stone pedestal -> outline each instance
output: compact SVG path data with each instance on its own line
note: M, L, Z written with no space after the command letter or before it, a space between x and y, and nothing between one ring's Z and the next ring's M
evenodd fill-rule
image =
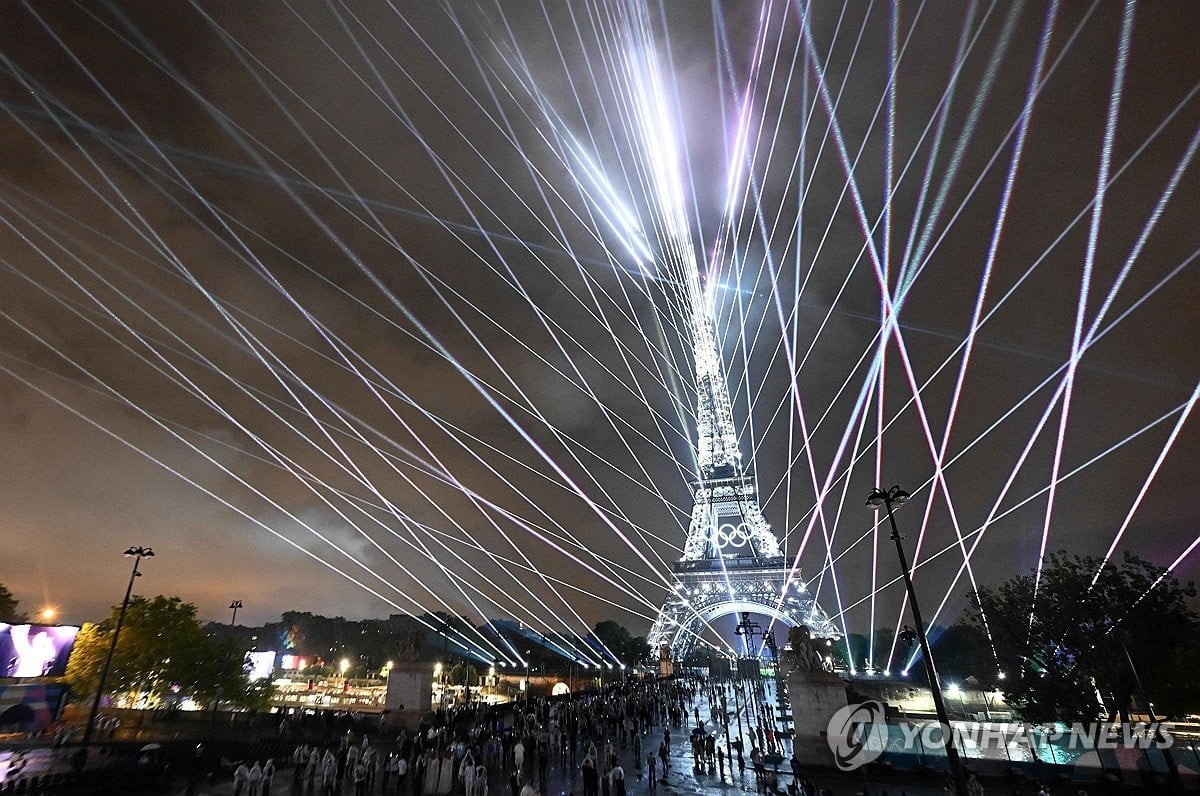
M431 663L401 663L394 666L389 672L384 707L384 720L393 725L415 727L423 714L431 710L433 677Z
M826 737L828 723L834 713L848 704L845 682L838 676L829 672L794 669L785 674L794 728L793 746L797 757L802 764L824 766L833 765L833 758Z

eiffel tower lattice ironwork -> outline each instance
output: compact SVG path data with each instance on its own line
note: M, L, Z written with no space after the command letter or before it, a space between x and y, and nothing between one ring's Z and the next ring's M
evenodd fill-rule
M672 566L673 586L646 639L657 655L666 649L673 661L687 659L696 647L705 624L718 617L741 611L766 615L787 626L807 625L814 637L838 638L842 635L808 592L807 584L798 578L787 584L788 567L778 541L761 511L755 478L742 464L722 362L716 344L712 315L700 289L693 296L692 337L697 393L697 461L700 479L694 483L694 503L682 558Z

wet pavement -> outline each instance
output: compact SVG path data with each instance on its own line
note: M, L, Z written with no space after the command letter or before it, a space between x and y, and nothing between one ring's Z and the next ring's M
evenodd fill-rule
M712 706L706 693L700 692L688 709L687 722L681 726L669 726L671 742L666 772L658 763L656 783L649 782L645 756L657 752L663 728L659 723L643 736L640 760L635 759L632 742L621 745L614 739L614 750L626 776L626 792L631 796L654 794L662 796L684 796L688 794L732 794L761 792L750 762L750 750L759 744L755 728L781 729L780 711L773 681L764 681L758 693L744 684L735 699L731 685L725 688L725 704L729 711L728 740L735 747L739 734L744 744L745 771L738 772L736 751L731 757L724 724L720 722L721 705ZM943 794L942 788L918 784L868 782L863 774L842 774L824 771L806 772L819 788L829 788L833 794L884 793L894 796L933 796ZM534 779L541 796L583 795L582 774L567 755L564 760L552 755L545 784ZM688 736L698 723L725 753L723 769L707 763L698 769ZM310 789L293 781L293 770L289 765L278 772L269 792L270 796L315 796L324 793L319 785ZM789 761L791 754L790 741L783 739L777 751L780 755L778 782L781 793L793 782ZM194 791L197 796L226 795L233 793L233 784L227 780L214 783L200 783ZM507 779L497 774L489 782L488 796L512 796ZM352 783L344 783L335 794L355 794ZM370 794L384 793L378 780ZM189 792L181 787L170 792L181 794ZM455 793L462 794L462 785L458 782ZM581 749L576 762L582 762L583 753ZM395 793L394 782L386 793Z

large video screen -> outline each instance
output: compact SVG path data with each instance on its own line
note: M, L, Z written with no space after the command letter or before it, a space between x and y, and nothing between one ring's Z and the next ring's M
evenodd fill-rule
M276 652L272 651L251 651L246 653L246 668L249 680L256 681L268 678L273 674Z
M61 676L65 674L67 663L79 628L72 626L13 625L0 622L0 677L26 677Z

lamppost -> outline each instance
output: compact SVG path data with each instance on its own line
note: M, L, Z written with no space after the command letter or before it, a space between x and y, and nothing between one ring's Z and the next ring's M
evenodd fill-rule
M441 695L440 704L444 709L446 701L446 690L448 675L448 640L449 632L452 626L450 618L448 616L442 620L442 630L443 640L442 661L440 683L441 681Z
M735 705L735 714L737 722L737 744L735 749L739 763L739 769L744 770L743 742L744 734L741 715L742 711L739 696L741 688L740 680L735 677L732 683L733 694Z
M110 670L120 632L124 623L132 593L132 588L136 577L140 576L139 567L141 559L155 556L151 547L132 546L123 552L125 556L134 558L134 562L126 591L114 630L112 640L101 671L98 684L81 743L85 750L93 735L102 696Z
M767 648L771 651L774 669L775 691L776 701L779 706L779 717L776 722L784 731L788 730L784 718L784 693L785 687L781 669L780 654L773 632L765 635L764 641ZM771 705L767 703L767 709L771 712Z
M524 687L524 701L527 706L529 702L530 678L530 664L532 653L532 649L527 649L525 652L525 657L526 671Z
M726 744L727 749L733 749L730 743L729 726L729 720L730 716L727 707L727 702L725 690L725 686L722 682L719 696L720 706ZM714 698L714 707L716 701ZM732 758L730 762L732 767Z
M753 647L754 636L761 631L761 626L759 623L750 621L750 616L748 612L744 612L740 614L741 620L735 628L735 634L746 637L746 647L748 656ZM757 705L752 693L747 695L747 703L752 707L756 722L760 724L762 722L758 717ZM757 659L758 655L754 655L753 658Z
M243 607L243 600L232 600L228 608L232 609L231 627L236 627L236 617L238 609Z
M877 511L881 507L885 508L892 531L891 538L895 543L916 629L938 719L942 727L942 739L955 792L961 796L967 796L966 780L955 743L934 660L930 649L911 576L909 565L902 543L902 537L895 522L893 508L903 505L909 497L909 493L895 485L886 490L878 487L869 494L866 503L867 507Z
M549 669L547 661L547 652L549 651L548 642L548 638L545 633L541 633L538 651L538 669L541 676L545 677Z

